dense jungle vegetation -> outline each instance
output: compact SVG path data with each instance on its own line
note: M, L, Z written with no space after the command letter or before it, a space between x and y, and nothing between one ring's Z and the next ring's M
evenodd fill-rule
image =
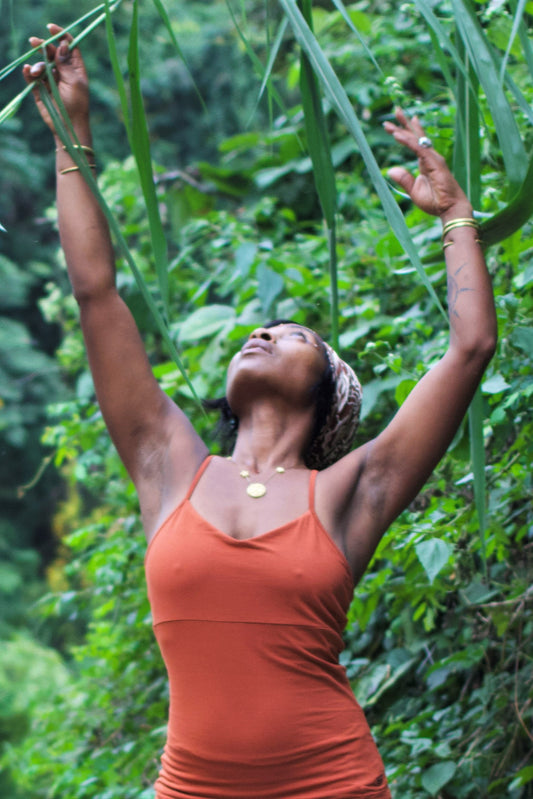
M475 405L430 481L384 538L351 606L343 662L377 739L395 799L533 798L533 421L530 410L533 387L533 159L533 51L529 35L533 1L432 0L398 3L381 0L312 3L313 38L294 14L291 0L241 2L165 0L166 18L158 2L123 0L112 13L116 60L103 21L81 43L91 79L94 133L101 193L130 249L117 248L119 286L143 333L155 374L217 452L216 419L206 416L194 398L221 396L227 360L251 329L268 318L287 317L306 323L331 340L330 283L339 289L335 318L342 355L353 364L365 389L359 444L384 427L420 376L443 354L448 324L427 288L446 301L439 225L397 195L409 232L387 207L381 175L407 157L381 129L397 103L420 115L437 148L447 157L481 215L498 312L499 342ZM106 433L95 399L56 228L52 142L29 98L0 126L0 224L0 450L0 796L20 799L150 799L164 737L168 698L164 668L153 637L143 577L144 543L134 491ZM27 36L44 34L46 22L71 23L96 7L91 1L2 2L2 62L12 63L27 50ZM154 195L139 178L139 89L144 101L154 173ZM345 94L309 78L322 56L331 64ZM24 89L19 66L0 81L1 107ZM319 131L318 150L331 153L336 183L328 182L328 164L317 163L314 131ZM120 103L116 67L129 81L130 112ZM160 219L167 249L156 267L154 246L161 243L153 213ZM177 348L188 383L164 341ZM340 113L344 95L357 116ZM365 147L370 148L380 168L373 172ZM336 238L336 265L330 266L331 240ZM309 94L322 98L309 116ZM154 307L165 322L165 336L155 320ZM142 286L150 287L151 307L145 301Z

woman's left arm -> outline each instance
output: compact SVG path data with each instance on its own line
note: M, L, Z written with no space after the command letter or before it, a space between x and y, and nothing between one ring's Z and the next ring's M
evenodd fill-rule
M376 439L364 447L364 459L359 461L358 475L345 525L347 544L361 533L360 521L366 518L364 541L352 542L359 555L371 555L382 533L417 494L447 449L466 411L496 346L497 328L491 282L475 227L458 223L445 236L445 254L448 282L448 308L450 323L450 338L447 353L417 384L387 427ZM426 212L440 217L444 226L454 220L472 220L472 206L449 170L443 157L430 147L417 117L409 119L399 110L396 123L385 123L385 129L397 140L418 155L420 174L415 178L405 169L397 167L389 171L390 177L402 186L416 205Z

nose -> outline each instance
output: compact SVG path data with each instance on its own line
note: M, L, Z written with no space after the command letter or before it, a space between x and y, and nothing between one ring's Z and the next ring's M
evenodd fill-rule
M272 341L274 340L269 330L263 327L259 327L261 328L257 328L250 334L249 339L260 338L266 341Z

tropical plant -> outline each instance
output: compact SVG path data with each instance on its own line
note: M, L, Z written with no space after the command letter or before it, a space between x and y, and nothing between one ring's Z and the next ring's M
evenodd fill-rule
M528 163L532 62L526 22L530 3L472 3L468 0L398 5L382 1L329 11L280 0L280 10L251 8L232 14L255 70L261 68L261 86L273 111L270 130L248 130L222 143L219 164L197 163L194 172L149 169L149 128L142 102L138 15L144 10L135 2L129 36L129 88L124 84L109 1L104 4L107 33L133 159L106 168L98 195L120 244L120 286L144 331L157 376L167 392L177 395L206 437L209 424L193 398L223 393L224 363L234 342L267 316L288 316L337 335L346 356L357 363L365 387L364 436L370 438L402 402L418 377L440 356L447 337L445 318L435 309L444 279L438 226L400 200L405 220L381 170L405 157L387 143L379 125L398 100L424 114L428 133L452 163L479 214L497 299L501 345L470 414L469 432L463 426L425 491L389 532L353 600L344 661L358 697L375 727L394 792L400 797L532 797L532 602L531 432L527 409L533 388L531 306L531 167ZM44 438L73 486L83 484L84 508L65 539L72 552L68 589L43 601L43 612L91 619L86 641L74 650L79 678L72 694L38 714L35 732L9 761L15 779L31 797L147 797L155 771L154 752L160 742L165 699L164 674L150 637L147 602L139 593L142 549L131 488L106 438L83 360L72 305L53 290L45 304L49 318L62 319L66 333L58 357L77 385L77 399L56 409ZM330 324L324 298L329 286L338 307ZM167 356L163 341L173 353L177 342L181 369ZM59 735L53 728L58 706L65 723ZM300 107L293 92L300 81L304 102ZM327 220L327 235L320 230L320 206ZM260 29L271 48L257 47Z

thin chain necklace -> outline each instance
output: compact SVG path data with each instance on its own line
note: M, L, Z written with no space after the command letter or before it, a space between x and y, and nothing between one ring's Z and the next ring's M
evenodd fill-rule
M283 466L278 466L270 476L263 482L256 481L252 482L250 476L250 472L245 469L240 470L239 474L243 478L247 480L248 484L246 490L247 495L254 499L263 497L267 492L266 486L271 479L277 474L284 474L286 470ZM235 463L230 455L227 459Z

